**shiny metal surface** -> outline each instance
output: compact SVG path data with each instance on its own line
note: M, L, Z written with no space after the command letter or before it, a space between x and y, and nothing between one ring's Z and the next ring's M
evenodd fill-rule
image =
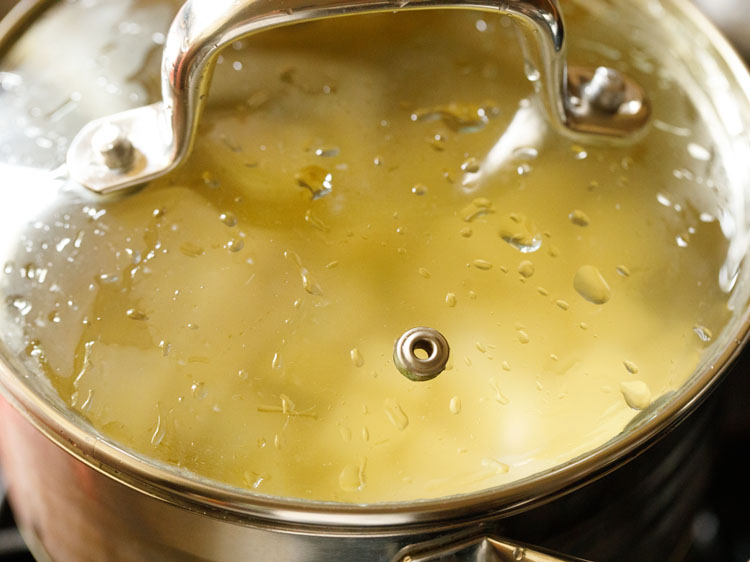
M620 545L634 545L621 559L627 560L641 542L652 547L638 560L664 560L664 551L648 542L648 527L639 541L637 531L612 524L611 510L625 510L622 501L613 507L610 498L625 493L636 505L630 519L621 512L618 521L632 521L643 505L670 506L699 480L690 471L685 478L674 476L676 468L699 470L693 441L671 440L668 433L706 398L748 337L748 315L741 302L721 353L712 355L699 373L668 402L637 421L628 433L590 453L529 480L475 494L424 502L359 506L307 502L262 496L225 486L138 457L96 434L47 398L31 380L18 375L25 370L3 349L0 365L0 389L12 406L0 405L0 454L21 523L55 554L54 561L119 560L388 560L408 545L430 540L446 532L469 531L475 536L501 535L560 548L573 543L578 556L595 551L597 534L616 534ZM675 36L696 37L706 32L706 51L720 62L721 70L728 79L725 93L741 105L735 116L739 124L750 124L750 76L728 46L684 2L664 1ZM647 468L635 457L665 434L670 457L665 462L650 449ZM747 127L731 133L739 146L747 146ZM699 77L710 76L709 69L699 66L693 69ZM739 180L735 189L749 191L750 184ZM571 526L578 533L578 542L568 540ZM617 560L622 552L602 556L602 560ZM627 461L634 461L605 477ZM745 275L737 283L747 283Z
M425 381L433 379L444 370L450 354L449 344L443 335L433 328L417 327L404 332L395 342L393 356L394 364L403 375L411 380L418 381ZM421 357L417 354L418 350L423 351L427 356Z
M401 562L438 562L458 559L470 562L586 562L581 559L544 552L530 546L516 544L492 537L485 536L473 538L456 543L445 540L445 537L428 543L407 548Z
M179 165L190 152L198 122L207 97L215 58L223 47L246 36L279 27L308 21L340 16L398 10L449 9L461 8L503 13L516 19L526 30L529 40L537 44L526 53L538 53L539 61L529 60L529 78L540 83L540 92L551 123L574 134L626 137L642 129L647 122L650 112L645 92L628 78L623 76L622 98L617 106L604 111L587 97L577 94L581 77L594 77L595 70L567 68L564 24L557 0L521 0L510 3L493 0L413 0L395 4L389 0L352 1L320 0L312 4L298 0L287 2L283 10L265 0L228 1L189 0L179 12L168 33L162 60L162 102L106 117L87 124L72 141L67 158L69 173L74 180L99 193L106 193L140 184L160 176ZM137 157L135 166L113 168L102 163L94 141L98 130L116 126L135 146ZM569 85L568 75L576 79Z

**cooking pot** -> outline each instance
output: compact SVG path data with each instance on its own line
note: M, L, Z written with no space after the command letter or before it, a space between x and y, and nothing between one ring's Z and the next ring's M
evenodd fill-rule
M750 154L750 76L726 42L686 2L599 2L563 5L571 21L595 22L598 35L585 37L573 52L594 65L573 67L566 62L567 25L553 0L502 2L319 3L207 2L193 0L182 8L168 33L164 32L176 6L159 4L25 2L4 21L0 50L3 55L0 155L7 194L2 206L4 228L2 337L0 456L20 528L37 558L55 560L549 560L579 557L613 560L664 560L679 553L685 522L708 475L704 460L710 448L711 404L698 408L724 374L747 337L746 205L750 176L744 164ZM717 330L695 325L696 336L706 345L684 380L652 401L623 391L630 409L620 429L559 462L510 481L458 489L449 480L434 497L364 501L328 501L252 491L140 451L110 428L93 425L85 406L93 394L67 405L54 385L54 366L74 360L56 357L44 340L46 327L61 324L53 339L75 349L75 331L66 320L88 305L76 300L40 319L35 310L51 286L63 293L81 284L75 272L94 270L105 253L76 253L69 266L51 267L36 262L54 252L68 259L89 237L109 235L101 219L154 192L138 187L148 181L168 181L211 127L199 127L207 100L231 99L218 75L212 92L207 86L221 49L252 33L309 20L377 12L425 10L429 7L502 12L520 26L526 74L548 129L571 141L576 160L600 147L644 147L658 135L692 139L690 131L661 119L669 103L654 90L679 90L703 137L687 144L687 152L704 167L699 175L686 169L666 170L668 176L706 187L682 205L660 193L658 204L673 210L691 205L704 223L719 225L727 241L718 268L701 261L696 268L714 274L731 312ZM408 388L433 389L455 371L456 334L421 326L398 335L387 368ZM495 111L489 104L473 111L469 126L460 113L443 107L411 114L414 121L459 120L457 129L486 126ZM577 277L576 290L593 306L607 306L609 286ZM331 174L324 174L318 185L303 174L296 181L315 201L331 195ZM613 68L622 55L607 41L631 36L635 44L627 74ZM537 251L542 237L503 235L503 240L524 255ZM287 71L281 78L307 95L331 93L332 86L311 87ZM306 293L318 297L316 286L297 256L284 256L300 272ZM466 195L474 189L475 163L466 159L461 187ZM400 406L390 404L386 418L402 432L407 418ZM364 484L361 465L351 487L345 467L344 492L359 493ZM70 234L72 208L82 212L89 226ZM471 198L471 217L490 213L490 204ZM61 40L74 24L89 40ZM147 314L135 307L126 311L130 322L146 321ZM236 255L245 243L239 236L222 249ZM159 422L150 436L155 447L165 438ZM218 187L210 170L200 180L208 190ZM520 346L529 343L525 326L515 326ZM471 271L488 271L493 264L475 259ZM574 227L585 227L586 215L570 213ZM209 251L190 245L183 252L195 258ZM444 151L442 134L429 140L436 152ZM509 467L495 462L493 477L503 478ZM295 404L282 398L281 414L290 416ZM482 34L490 24L481 18L471 24ZM350 358L356 369L364 362L355 347ZM692 232L678 235L677 246L687 246ZM495 402L505 405L506 396L493 386ZM520 264L519 278L530 279L529 265ZM624 157L617 169L628 170L636 162ZM532 165L520 162L518 176L529 174ZM412 194L421 198L427 189L414 184ZM519 130L533 130L539 123L524 121ZM253 111L265 101L256 97L248 103ZM555 305L565 312L571 304L559 298ZM58 94L76 80L75 93ZM639 368L627 361L626 371L634 376ZM457 415L461 402L451 400L451 413ZM551 555L548 549L565 549L566 555ZM232 153L240 152L219 132ZM264 479L254 474L248 489ZM305 220L327 229L310 214ZM161 60L161 78L152 71Z

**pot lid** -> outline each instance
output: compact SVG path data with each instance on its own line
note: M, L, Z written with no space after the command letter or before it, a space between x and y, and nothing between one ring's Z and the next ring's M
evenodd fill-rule
M219 55L205 112L186 104L188 130L200 115L192 149L162 115L159 67L176 2L70 2L50 8L5 54L0 69L0 135L2 239L3 352L8 363L22 361L29 384L111 443L209 478L264 494L358 503L434 498L501 486L543 472L616 439L630 422L647 419L716 358L742 325L746 289L737 280L746 243L744 211L747 177L736 160L741 133L685 68L696 62L678 49L667 52L651 40L658 21L623 1L610 13L596 2L565 5L569 58L593 69L578 87L579 102L596 81L631 80L647 95L648 121L614 140L600 131L567 131L569 105L556 106L555 66L527 49L527 65L514 37L514 17L456 10L367 15L301 24L230 42ZM182 165L140 187L102 195L81 185L148 170L151 139ZM88 129L91 121L137 107L150 107L159 130ZM88 32L51 50L40 38L59 37L71 21ZM80 169L69 159L80 139L97 149ZM731 86L711 84L714 94L726 104ZM747 121L748 110L738 97L731 106Z

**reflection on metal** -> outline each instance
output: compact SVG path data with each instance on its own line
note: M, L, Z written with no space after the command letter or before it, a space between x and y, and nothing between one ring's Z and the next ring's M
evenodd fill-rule
M514 543L488 536L483 536L452 543L445 538L413 546L401 551L394 562L542 562L586 562L581 559L552 553L531 546Z
M404 376L414 381L425 381L433 379L444 370L449 357L449 344L443 335L433 328L417 327L407 331L398 338L394 345L393 359L396 367Z
M223 47L246 36L266 30L302 22L352 14L447 8L461 8L505 14L518 21L535 47L533 53L527 48L527 76L537 84L549 120L554 126L575 136L592 134L623 138L641 129L649 118L649 105L642 90L624 76L624 101L617 111L599 111L597 105L610 103L596 93L600 81L590 82L595 75L595 69L567 69L565 54L565 35L562 16L556 0L517 0L511 3L499 0L416 0L394 3L389 0L289 0L281 11L261 0L188 0L174 20L166 40L162 63L162 102L95 120L86 125L71 143L67 159L72 178L95 191L103 193L140 184L163 175L178 165L190 152L201 112L206 100L215 58ZM92 143L97 130L113 125L118 126L132 143L143 161L132 167L113 170L103 163ZM590 83L589 95L583 96L583 88Z

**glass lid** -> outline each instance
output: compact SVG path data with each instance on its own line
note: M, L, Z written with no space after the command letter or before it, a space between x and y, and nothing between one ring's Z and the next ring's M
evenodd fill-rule
M259 494L359 504L436 498L503 486L551 469L616 439L636 416L647 418L718 357L744 316L745 282L736 283L746 242L744 211L747 180L736 159L736 132L687 67L688 54L655 41L658 18L635 2L563 2L570 60L594 68L604 66L635 79L647 96L652 113L645 129L622 140L569 135L552 124L541 98L540 71L525 62L512 17L463 9L363 15L294 25L232 42L219 56L192 152L178 168L141 186L102 196L71 180L64 159L72 139L89 120L161 100L159 62L177 2L70 2L55 4L0 59L0 173L2 352L38 393L107 441L143 457ZM73 21L81 32L70 38L64 31Z

